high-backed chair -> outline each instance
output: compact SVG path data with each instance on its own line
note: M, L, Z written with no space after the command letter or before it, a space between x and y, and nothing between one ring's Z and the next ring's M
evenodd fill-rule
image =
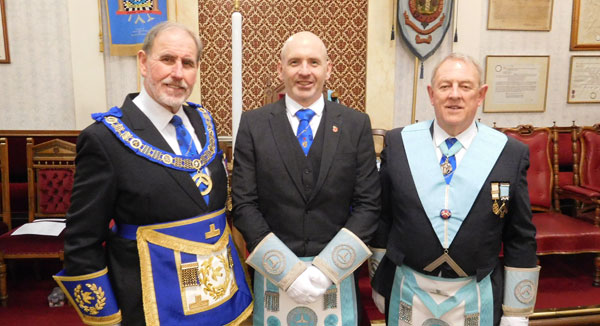
M27 155L28 188L29 206L29 222L44 218L53 218L64 217L69 207L75 166L74 161L76 153L75 144L59 139L55 139L35 145L32 138L27 138L26 151ZM64 259L63 246L64 238L62 233L58 236L32 235L28 234L12 236L16 228L0 236L0 256L4 259L30 259L43 258ZM7 298L6 281L6 273L0 273L0 298L5 305ZM0 260L0 272L5 268L4 261Z
M555 140L551 148L551 152L553 161L554 179L554 207L559 208L563 211L573 211L575 207L574 200L566 199L560 200L559 190L565 186L579 185L579 177L577 173L580 153L580 146L577 137L580 127L576 126L574 120L572 126L558 126L554 123L551 129Z
M504 133L521 141L529 146L530 158L530 165L527 176L528 186L533 214L533 222L537 229L536 238L538 255L561 254L595 253L594 286L600 286L600 228L584 221L560 213L553 205L552 195L553 191L553 175L550 152L551 141L555 141L549 128L537 128L527 125L509 129L501 128Z
M574 167L578 170L579 183L574 185L567 185L560 188L560 196L577 200L582 204L577 207L576 213L578 217L583 217L592 221L596 226L600 226L600 124L597 124L592 127L583 127L579 133L577 138L574 142L578 141L581 145L581 159L579 165Z

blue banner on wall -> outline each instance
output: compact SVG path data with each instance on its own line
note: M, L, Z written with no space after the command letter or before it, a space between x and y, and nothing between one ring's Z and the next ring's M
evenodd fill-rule
M107 5L109 33L110 51L111 55L124 56L128 56L135 55L141 48L144 39L148 31L154 26L159 23L167 20L167 0L106 0Z

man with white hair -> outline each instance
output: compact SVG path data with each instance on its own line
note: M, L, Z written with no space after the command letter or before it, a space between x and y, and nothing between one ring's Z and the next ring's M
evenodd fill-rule
M82 131L78 139L75 177L65 236L65 269L55 277L87 325L111 325L119 322L123 325L238 325L250 315L252 310L252 295L246 280L246 275L232 241L224 210L227 194L227 177L212 118L208 110L191 102L185 103L195 84L202 47L199 37L183 25L172 22L164 22L153 27L148 33L138 57L145 86L139 94L129 94L120 108L114 107L107 112L92 115L96 122ZM112 219L116 226L108 229Z
M381 155L382 215L378 231L373 243L377 268L372 282L374 299L379 309L386 312L388 325L528 325L527 316L532 313L535 302L539 269L536 265L536 241L527 185L528 147L518 141L475 121L476 111L485 98L487 86L481 83L481 70L471 57L453 53L441 61L435 69L428 91L435 114L435 119L392 130L386 134L385 147ZM503 248L503 260L498 259Z

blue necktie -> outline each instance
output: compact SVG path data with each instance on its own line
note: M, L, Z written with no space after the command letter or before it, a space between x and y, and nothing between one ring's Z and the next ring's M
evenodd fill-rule
M462 147L461 143L455 138L447 138L440 146L443 155L442 156L440 163L445 180L448 185L452 178L453 174L456 169L456 160L455 155Z
M310 126L310 121L316 113L309 109L301 109L296 112L296 116L298 117L300 121L296 135L301 146L306 156L307 156L310 148L313 142L313 133Z
M170 122L172 124L175 126L176 134L177 141L181 151L181 156L194 156L198 155L198 153L194 142L191 136L183 124L182 120L178 115L174 115ZM198 186L200 191L202 192L207 189L207 185L201 182ZM209 198L209 194L203 196L205 201L208 206ZM199 172L190 172L192 178ZM206 168L202 168L202 172L206 175Z

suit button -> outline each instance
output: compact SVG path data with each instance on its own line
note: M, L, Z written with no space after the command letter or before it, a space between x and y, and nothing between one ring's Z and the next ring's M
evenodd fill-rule
M312 171L309 169L307 167L304 171L304 174L310 174Z

